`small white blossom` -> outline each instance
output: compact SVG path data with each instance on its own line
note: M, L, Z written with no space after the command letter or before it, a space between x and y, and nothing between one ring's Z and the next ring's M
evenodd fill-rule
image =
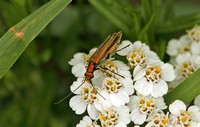
M189 36L190 35L184 35L180 37L179 40L175 39L171 39L168 44L167 49L167 51L166 51L168 55L173 56L177 56L179 54L184 54L189 52L190 54L191 50L191 46L192 42Z
M166 116L162 110L157 110L153 113L155 114L153 114L148 118L147 122L148 122L146 126L144 127L168 127L169 117L168 119L168 114L167 112Z
M111 77L117 77L121 78L121 76L124 77L131 77L130 71L128 70L130 70L129 66L128 66L124 63L118 60L114 60L110 59L101 64L101 66L99 66L103 69L100 69L102 72L104 76L104 78Z
M93 121L89 118L91 117L85 116L84 115L83 120L81 120L79 124L76 125L76 127L101 127L95 122L91 122Z
M146 63L153 63L159 61L159 59L157 55L157 54L152 51L151 52L149 48L146 44L142 43L139 41L134 42L133 44L129 41L123 41L121 45L120 45L118 49L122 48L128 45L131 45L124 50L117 52L119 55L126 56L126 57L128 61L129 66L134 69L134 72L132 73L137 73L139 71L144 67L148 64Z
M84 113L87 108L88 115L89 113L90 118L95 119L98 117L98 110L95 108L94 103L94 102L98 100L98 95L97 91L100 91L100 88L94 85L95 89L89 83L85 82L80 88L75 91L74 91L81 83L83 79L82 78L78 78L78 80L74 82L72 86L71 87L71 91L78 95L76 95L71 98L69 104L73 111L75 111L76 114L80 114Z
M130 111L128 107L126 106L122 106L118 107L113 107L106 109L101 112L100 120L102 127L126 127L128 126L126 125L130 123L129 112Z
M196 43L200 42L200 26L196 25L195 27L190 30L187 30L187 32L193 42L198 42Z
M188 77L200 67L200 56L194 55L189 54L191 53L187 53L185 54L181 54L177 56L176 60L177 64L176 68L177 72L178 73L177 78L186 78Z
M164 99L162 98L154 98L150 96L139 96L133 95L132 97L131 95L130 102L128 104L129 108L130 106L131 113L130 117L132 121L133 121L135 125L136 124L140 125L144 123L148 117L150 115L157 109L166 109L167 107L164 102Z
M126 104L124 103L128 103L130 99L129 96L130 95L134 93L133 83L132 79L128 77L122 78L120 78L108 77L104 79L102 91L104 91L106 92L102 95L106 95L106 100L109 100L113 106L117 106L118 107L124 105Z
M176 57L176 61L177 65L176 63L175 68L176 79L172 82L169 85L170 88L174 88L176 87L183 81L188 77L200 67L200 56L194 55L189 54L191 53L187 53L183 54L180 54Z
M199 51L200 47L200 26L196 26L192 29L187 31L187 33L188 33L190 37L193 42L191 46L191 48L192 54L196 55L200 55L200 49Z
M157 64L149 64L143 69L138 73L135 75L134 76L135 85L134 86L135 90L140 94L145 95L143 96L151 95L154 97L161 97L165 94L166 94L168 90L168 86L166 82L167 81L173 81L175 78L175 74L174 69L172 65L167 63L165 64L161 62Z
M77 77L84 77L85 71L86 73L86 68L88 65L88 61L91 56L96 50L96 48L92 48L94 49L91 49L88 55L84 53L77 53L74 55L74 59L73 57L69 62L70 65L72 65L72 74L74 74L76 78Z
M195 106L190 106L187 111L186 109L186 105L182 102L182 101L178 100L174 101L171 105L170 103L169 110L171 112L170 116L169 120L170 118L170 125L176 127L183 126L187 126L198 127L200 124L200 111L199 107Z

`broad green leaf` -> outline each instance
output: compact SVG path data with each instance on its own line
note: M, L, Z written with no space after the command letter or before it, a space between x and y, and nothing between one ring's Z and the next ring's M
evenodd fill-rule
M169 105L170 104L175 100L178 99L183 101L187 104L189 104L199 93L200 95L200 77L199 79L200 73L200 69L199 69L195 72L191 75L191 76L186 79L177 87L169 93L163 98L165 98L165 102Z
M19 57L32 40L40 33L42 29L44 29L47 24L61 11L72 1L70 0L52 0L41 7L33 13L11 28L4 34L0 40L0 78L4 75Z

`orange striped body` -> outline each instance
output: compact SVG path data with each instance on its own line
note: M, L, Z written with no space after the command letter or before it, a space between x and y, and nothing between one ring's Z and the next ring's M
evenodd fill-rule
M96 69L97 66L107 58L111 56L117 48L119 46L122 35L122 32L117 32L119 33L114 33L107 38L105 42L101 44L101 45L91 57L90 57L88 66L87 70L85 74L85 81L90 82L91 82L91 78L95 77L94 76L93 73Z
M88 66L87 70L85 74L85 79L80 86L77 87L73 92L74 92L83 85L86 80L88 82L91 83L91 79L94 77L93 73L97 68L98 65L106 59L110 57L110 55L114 54L116 49L117 49L118 45L119 46L122 35L122 32L117 32L119 33L114 33L107 38L105 42L101 44L101 45L91 57L90 57ZM57 104L61 102L71 95L72 93L66 96L66 97L55 103L56 104ZM98 94L98 92L93 85L92 85L96 91ZM103 97L102 97L102 98L106 99Z

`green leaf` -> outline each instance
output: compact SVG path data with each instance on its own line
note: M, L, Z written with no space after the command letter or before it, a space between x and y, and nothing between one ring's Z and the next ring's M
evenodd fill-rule
M155 43L157 44L156 49L158 55L161 60L163 60L163 57L164 59L166 49L167 41L163 40L159 41L161 42Z
M174 17L174 10L173 5L176 5L172 2L175 2L172 0L166 0L164 6L162 7L163 9L163 14L161 16L161 21L166 21L166 20L171 18Z
M26 16L27 16L27 13L25 8L20 3L13 1L0 1L0 16L4 26L4 28L5 26L7 31L8 29L8 28L12 26L18 22Z
M128 15L127 14L124 7L123 7L116 1L99 0L89 0L90 3L101 13L107 18L120 29L124 31L124 32L130 36L132 36L130 31L131 31L132 26L132 22L131 22L132 20L130 16Z
M155 21L154 21L157 26L160 22L161 17L160 19L161 15L162 9L162 4L163 4L161 0L154 0L152 1L153 3L153 13L156 14L155 19Z
M134 30L135 33L135 36L138 37L141 29L140 27L140 23L139 16L138 17L137 13L133 13L133 18L134 24L133 22L134 26L135 30L134 28L135 32Z
M0 78L4 75L19 57L32 40L38 35L52 19L72 1L70 0L52 0L40 8L30 15L14 26L4 34L0 40Z
M157 32L161 34L172 33L173 33L186 30L187 29L191 28L196 25L199 24L200 24L200 12L197 13L188 15L184 16L183 16L169 20L164 23L158 28Z
M150 4L150 0L142 0L142 4L144 12L145 20L148 21L150 17L152 12L151 9Z
M144 42L148 44L153 42L149 42L148 34L148 30L152 27L150 26L154 23L155 15L156 14L153 14L145 26L144 26L139 35L138 40L142 40L140 41Z
M177 99L184 101L187 105L188 104L199 94L200 94L200 79L199 77L200 73L200 69L199 69L195 72L181 83L181 84L169 93L164 97L166 104L168 105L170 104Z

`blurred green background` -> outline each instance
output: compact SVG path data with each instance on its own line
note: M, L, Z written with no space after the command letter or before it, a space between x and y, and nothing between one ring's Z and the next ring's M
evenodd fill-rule
M70 93L69 88L72 83L76 79L71 72L71 67L68 63L76 52L88 52L91 48L96 47L111 33L119 31L119 29L100 13L86 0L74 0L71 4L64 9L31 43L25 51L13 66L0 81L0 127L73 127L80 121L85 114L78 116L69 108L69 98L56 106L54 103L65 96ZM11 27L44 4L49 0L0 0L0 37ZM188 0L177 0L173 2L173 15L171 12L171 17L194 13L200 11L200 2L197 0L186 1ZM141 5L140 0L128 0L135 8L139 8ZM131 39L131 41L136 41L124 33L123 39ZM165 38L166 42L169 38ZM176 34L171 35L176 37Z

